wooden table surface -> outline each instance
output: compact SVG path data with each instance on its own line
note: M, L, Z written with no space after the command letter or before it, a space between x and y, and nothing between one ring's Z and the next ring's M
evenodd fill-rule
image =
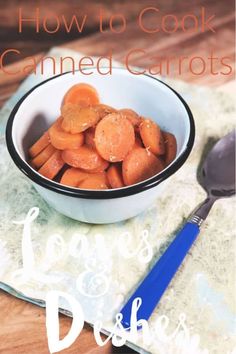
M10 47L24 50L24 55L34 55L39 60L51 45L59 45L82 52L88 55L105 55L111 48L115 59L122 61L127 50L134 48L144 48L148 56L160 56L164 57L179 56L204 56L212 50L219 57L225 56L230 57L230 63L233 67L235 58L234 35L235 18L234 9L234 0L220 1L213 0L153 1L139 1L93 1L86 2L71 0L69 8L64 1L36 1L33 6L31 2L11 0L7 2L0 0L0 18L1 22L0 33L0 51ZM0 354L44 354L49 353L47 343L45 321L45 310L12 297L2 291L0 295ZM56 13L70 14L77 11L88 13L89 22L84 36L78 36L78 33L71 32L70 37L64 33L53 37L43 34L39 37L35 37L34 29L29 26L25 35L16 37L16 12L20 2L26 14L31 15L36 3L41 6L42 12L55 10L56 3ZM206 8L207 13L216 15L213 22L216 33L209 31L203 33L185 33L178 31L172 34L162 33L158 36L145 34L137 28L136 17L140 10L149 6L157 6L165 14L171 13L179 17L191 12L198 14L202 6ZM62 353L93 354L120 353L127 354L134 352L126 348L116 349L109 344L103 348L96 346L91 329L87 325L74 344ZM116 12L125 13L128 22L126 32L118 37L109 31L102 34L97 31L98 20L97 13L102 4L106 26L112 13ZM201 76L194 76L185 69L180 77L173 71L172 76L186 81L215 87L222 86L234 79L234 73L226 76L221 75L216 76L209 73ZM7 75L0 71L0 107L15 92L19 85L25 78L24 74L11 76ZM67 333L71 324L71 319L60 315L61 337ZM132 64L145 67L149 59L144 56L138 56ZM150 13L145 19L149 26L156 24L156 14ZM24 58L19 62L10 63L9 68L22 67Z

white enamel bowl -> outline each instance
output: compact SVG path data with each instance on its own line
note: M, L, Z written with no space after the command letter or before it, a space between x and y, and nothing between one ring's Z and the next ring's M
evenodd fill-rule
M9 118L6 131L6 139L9 152L16 165L32 181L35 188L42 197L54 208L61 213L76 220L92 223L112 223L130 218L147 209L156 198L161 198L163 188L172 175L182 166L192 149L195 133L194 122L190 109L181 97L172 89L161 81L145 75L136 76L123 69L113 69L112 75L106 76L99 74L94 74L90 76L69 73L63 74L43 82L28 92L14 108ZM99 93L101 102L119 108L131 108L143 116L149 117L157 122L163 130L173 133L176 137L178 146L176 159L165 170L149 179L135 185L119 189L99 191L91 190L84 190L67 187L43 177L30 167L27 161L27 151L29 147L55 120L60 114L60 108L63 96L70 87L79 82L85 82L93 85Z

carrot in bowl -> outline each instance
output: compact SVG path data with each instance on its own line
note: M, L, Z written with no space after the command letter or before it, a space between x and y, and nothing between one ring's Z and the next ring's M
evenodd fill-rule
M100 165L99 163L99 166L93 169L88 171L90 173L101 173L105 171L109 166L109 162L103 159L101 163Z
M95 132L95 142L96 148L98 152L102 157L104 159L111 162L115 162L122 161L134 145L135 139L134 129L132 125L128 120L124 118L118 113L113 113L106 116L97 124Z
M163 155L165 152L165 147L163 137L161 131L159 127L156 123L149 119L144 119L146 120L143 120L139 127L140 133L144 146L152 152L153 154L158 155Z
M123 177L125 185L131 185L140 182L153 176L161 171L164 167L163 162L157 157L152 153L145 148L137 147L130 152L124 160L122 166Z
M31 160L31 163L30 161L31 166L37 169L41 167L53 154L56 150L50 143L44 150Z
M69 103L67 104L66 104L62 107L61 112L63 118L61 126L63 130L69 133L73 134L80 133L95 125L98 121L99 119L99 115L97 111L92 107L81 107L78 105L70 103Z
M96 148L95 143L95 128L92 127L90 128L85 131L85 144L90 147L92 148Z
M81 189L86 189L103 190L108 189L108 187L106 177L104 174L99 174L101 175L92 175L86 179L79 183L78 187Z
M50 141L50 138L48 132L45 132L29 149L28 151L31 158L34 158L36 156L49 145Z
M104 164L104 160L102 158L97 152L97 151L86 146L81 146L81 147L75 150L64 150L62 153L62 158L68 165L73 167L80 168L87 171L93 171L96 169L103 168Z
M143 121L142 120L138 114L134 111L131 109L122 109L118 111L122 116L130 121L134 128L138 128L139 124Z
M162 132L165 146L165 164L168 165L175 159L177 151L177 144L175 136L173 134L166 132Z
M61 157L61 152L58 150L56 150L53 154L43 165L39 170L38 173L49 179L53 179L59 172L61 170L65 163Z
M137 183L149 178L158 173L176 157L177 147L175 136L169 133L161 131L159 126L153 120L144 118L131 109L126 108L118 110L105 104L100 104L96 89L87 84L80 84L72 86L65 96L61 108L61 116L29 150L30 164L44 176L69 186L87 189L97 189L120 188Z
M78 168L68 168L64 173L60 181L60 183L65 185L73 187L77 187L79 183L83 181L84 179L88 178L89 174L86 172Z
M105 117L106 115L117 112L118 111L114 108L108 105L104 104L98 104L92 107L97 111L99 115L99 119L101 119Z
M63 105L70 103L76 104L82 106L80 107L85 107L98 104L99 102L99 97L97 92L95 88L88 84L84 83L80 83L73 86L68 90L64 97L63 101Z
M80 147L83 143L84 141L84 137L82 133L73 134L67 133L61 128L61 123L62 119L60 118L55 122L57 123L53 124L49 130L49 134L51 143L54 147L60 150L71 149L76 149Z
M117 164L112 164L107 171L107 176L109 183L112 188L120 188L124 187L124 184L122 174L122 169L120 164L116 163Z

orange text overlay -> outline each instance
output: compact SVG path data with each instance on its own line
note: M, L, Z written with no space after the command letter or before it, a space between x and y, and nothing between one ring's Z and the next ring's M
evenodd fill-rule
M232 67L233 58L227 57L219 57L213 52L208 53L203 57L198 55L194 56L166 57L150 56L146 50L141 48L136 48L127 52L122 59L122 63L129 72L134 75L148 74L153 75L162 75L166 76L171 75L180 76L187 73L197 76L206 74L215 76L218 75L231 75L233 72L233 65ZM16 65L7 66L6 64L10 56L14 56L18 60L22 59L22 54L19 50L13 49L9 49L0 54L0 71L7 75L20 75L37 74L44 75L45 73L53 75L60 74L69 71L86 75L91 75L96 72L102 75L111 75L113 66L118 66L114 61L112 51L106 55L95 58L88 56L84 56L78 59L68 56L57 58L50 56L44 56L39 60L32 56L23 59L20 66Z
M215 18L215 14L208 14L205 7L201 7L198 12L198 14L192 13L188 13L178 16L172 13L163 13L161 9L157 7L145 7L136 15L136 24L139 29L145 33L152 34L161 32L170 33L174 33L178 31L189 32L204 32L208 31L215 32L214 26L213 22ZM54 34L60 31L68 33L75 30L80 34L84 31L89 28L89 15L79 11L69 16L62 14L58 14L51 12L43 13L39 7L36 7L30 15L25 13L23 8L18 8L18 30L20 34L27 30L27 26L29 25L35 29L35 33L45 32L49 34ZM107 31L107 27L112 32L117 34L124 33L127 29L127 20L125 14L117 12L112 14L108 17L103 14L105 13L101 7L97 13L97 20L98 26L97 30L103 33ZM150 25L149 17L152 17L152 25Z

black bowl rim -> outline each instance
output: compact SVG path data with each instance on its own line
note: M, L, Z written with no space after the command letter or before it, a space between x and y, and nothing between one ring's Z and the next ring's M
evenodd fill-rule
M50 81L55 79L63 75L67 75L73 72L69 71L52 77L38 84L31 89L20 99L11 112L6 127L6 143L10 155L16 165L27 177L40 186L55 192L72 197L88 199L107 199L120 198L133 195L145 191L158 185L176 172L184 163L187 159L193 147L195 136L195 126L192 112L187 104L180 94L167 84L161 80L147 74L143 74L140 76L146 76L166 86L177 96L184 106L188 115L190 126L190 131L189 138L184 151L179 156L170 166L158 174L144 181L134 185L118 189L100 190L99 191L93 190L86 190L68 187L66 186L50 180L40 175L29 166L21 157L18 153L14 145L12 137L12 129L15 116L21 105L30 94L39 87ZM125 68L115 68L121 70L125 70Z

